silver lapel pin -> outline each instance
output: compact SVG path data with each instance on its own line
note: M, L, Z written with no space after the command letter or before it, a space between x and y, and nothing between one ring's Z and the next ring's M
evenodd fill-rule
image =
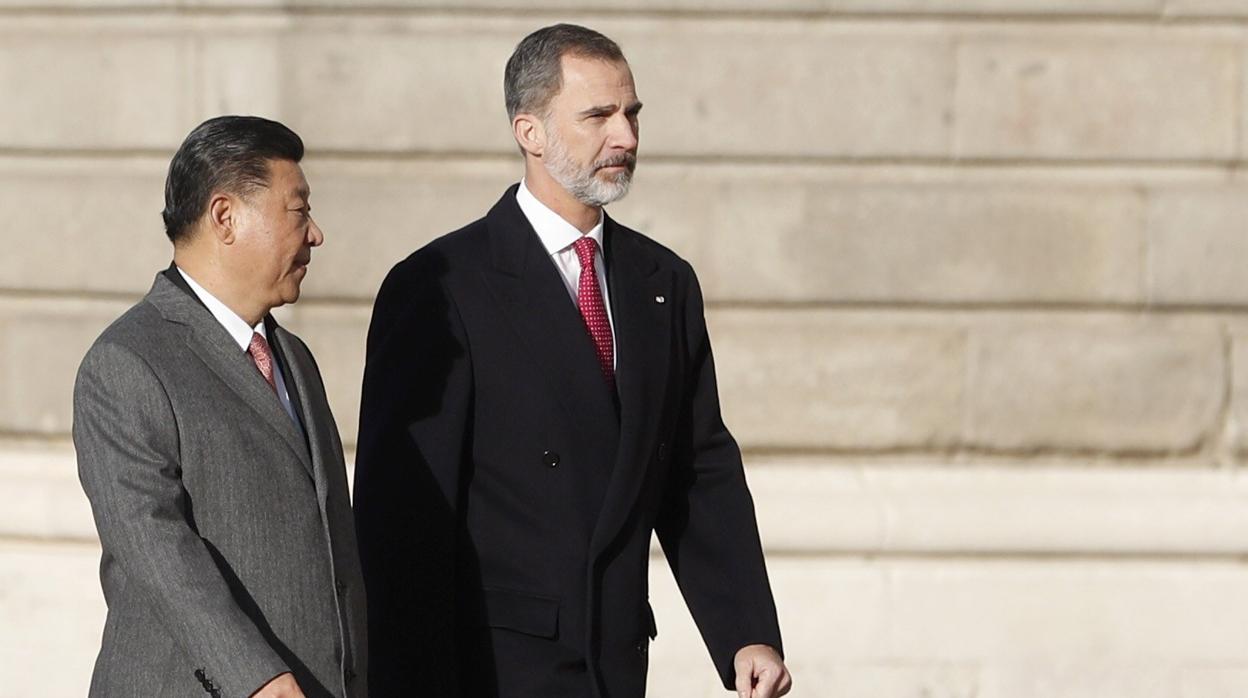
M656 303L661 304L665 304L666 300L665 296L661 295L657 295L654 299Z

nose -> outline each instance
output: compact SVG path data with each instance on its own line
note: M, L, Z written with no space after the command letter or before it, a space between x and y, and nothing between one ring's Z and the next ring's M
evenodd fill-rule
M631 152L637 149L639 141L639 127L635 116L629 116L622 111L613 115L611 121L610 139L608 144L611 148Z
M315 220L310 220L307 239L308 244L313 247L319 247L324 241L323 231L319 227Z

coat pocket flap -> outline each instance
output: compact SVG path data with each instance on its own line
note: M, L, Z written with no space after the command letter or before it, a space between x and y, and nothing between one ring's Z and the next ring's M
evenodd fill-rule
M507 629L543 638L552 639L556 637L558 620L559 600L555 598L496 588L485 588L484 592L485 610L485 624L489 627Z

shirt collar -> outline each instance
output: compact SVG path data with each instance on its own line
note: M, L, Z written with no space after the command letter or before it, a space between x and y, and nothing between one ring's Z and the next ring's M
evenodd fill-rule
M569 223L535 197L528 189L523 178L516 193L517 203L535 231L549 255L553 256L565 250L583 236L593 238L601 251L603 246L603 225L604 217L600 208L598 223L589 231L583 234L574 226Z
M248 351L253 333L259 333L267 340L267 334L263 319L254 327L249 327L245 321L227 306L205 289L183 270L179 266L178 271L187 282L190 287L216 319L226 330L243 351Z

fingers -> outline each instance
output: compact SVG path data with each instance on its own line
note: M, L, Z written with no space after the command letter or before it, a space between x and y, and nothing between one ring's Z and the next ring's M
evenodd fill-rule
M758 678L754 689L753 698L774 698L778 695L777 690L778 668L764 663L757 672Z
M791 691L792 685L792 678L786 667L782 671L782 675L777 687L777 698L787 695Z
M744 657L738 656L734 662L735 674L735 685L739 698L753 698L753 675L754 663L749 659Z

